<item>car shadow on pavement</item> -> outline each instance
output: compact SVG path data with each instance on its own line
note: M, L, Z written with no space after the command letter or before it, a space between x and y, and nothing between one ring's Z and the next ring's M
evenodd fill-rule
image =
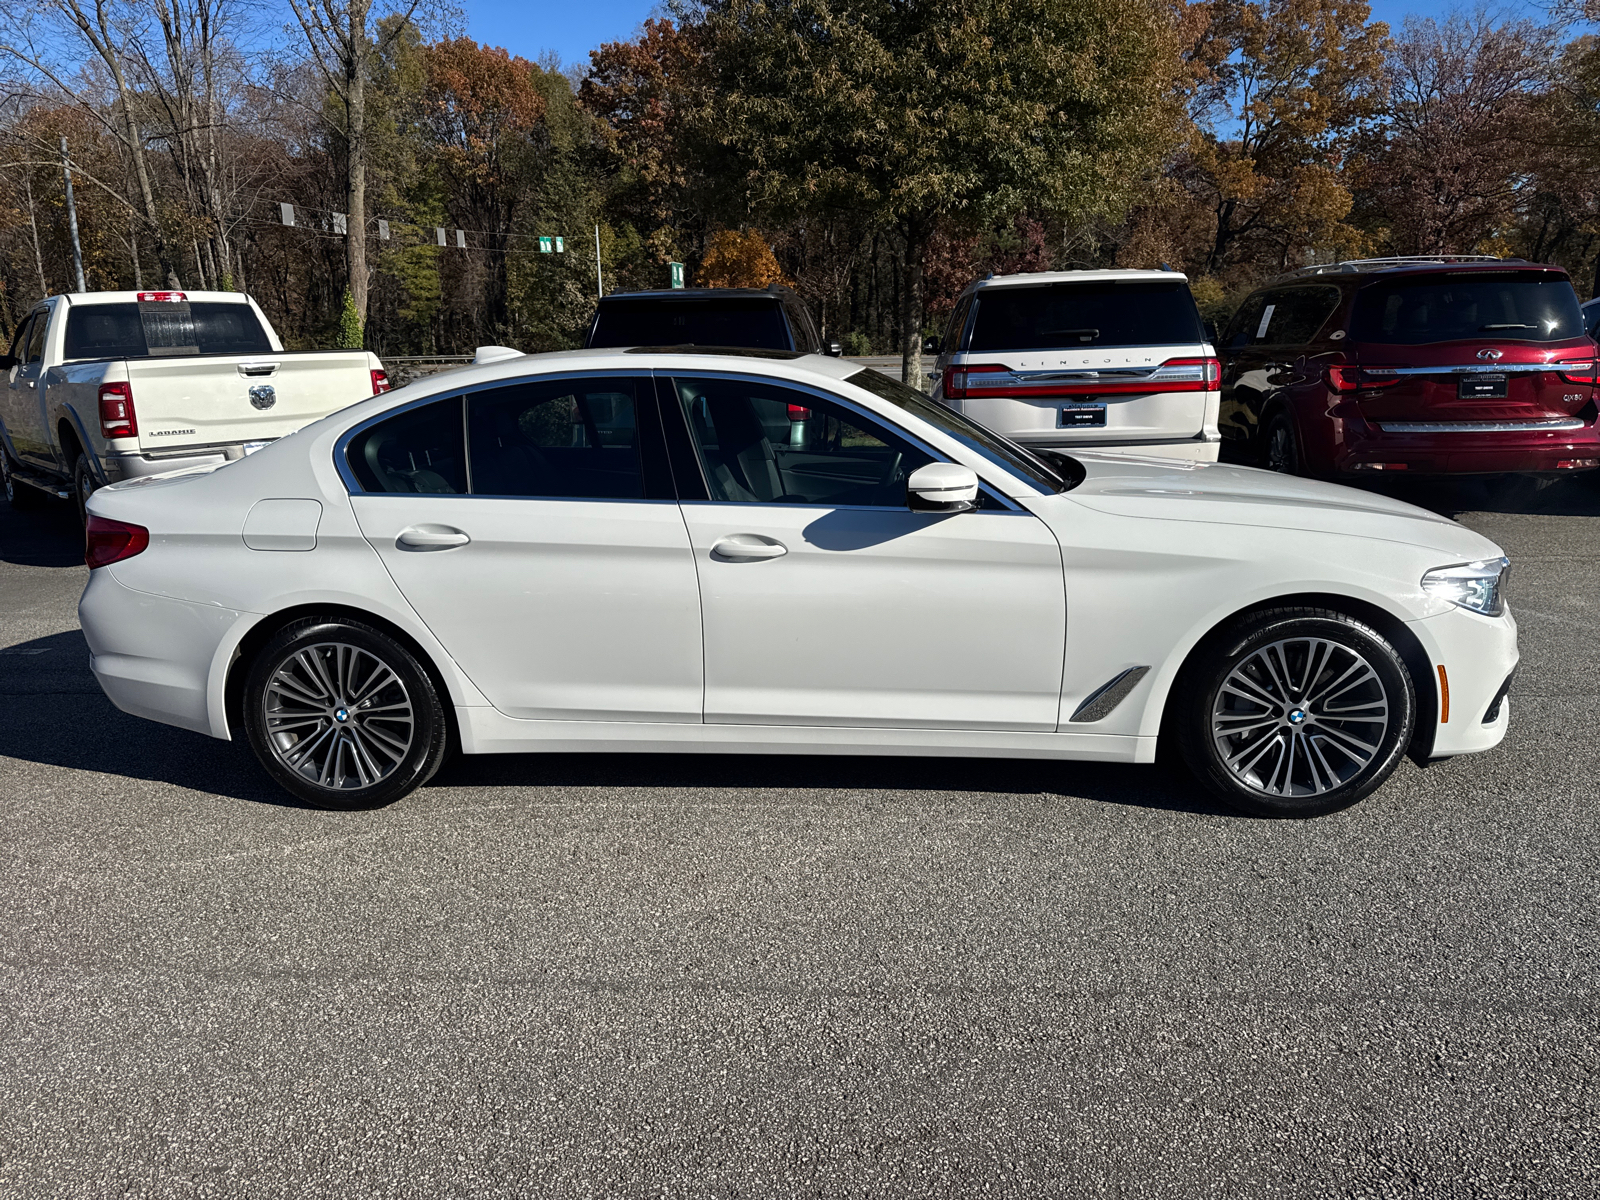
M1050 795L1143 808L1209 814L1222 811L1189 779L1158 767L1029 760L785 755L597 754L503 754L453 758L428 787L500 790L510 788L643 788L908 792L943 794ZM243 741L225 742L121 713L105 698L88 667L88 651L81 632L71 630L0 649L0 757L133 780L151 781L246 802L293 808L307 807L269 780Z

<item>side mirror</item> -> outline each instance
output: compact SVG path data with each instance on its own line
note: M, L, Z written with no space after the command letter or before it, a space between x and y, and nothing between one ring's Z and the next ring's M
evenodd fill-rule
M841 357L843 353L843 347L841 342L834 340L828 343L824 351L824 354L831 357Z
M912 472L907 481L907 504L912 511L931 513L957 513L971 511L977 507L978 476L969 468L958 464L934 462L925 465Z
M924 353L937 356L942 353L942 339L938 337L930 337L925 340L923 348Z

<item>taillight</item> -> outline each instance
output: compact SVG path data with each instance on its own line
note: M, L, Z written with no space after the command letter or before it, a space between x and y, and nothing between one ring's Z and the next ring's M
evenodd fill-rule
M137 426L130 385L126 382L100 384L98 391L98 404L103 438L109 439L137 437Z
M1199 358L1184 358L1167 360L1156 373L1159 378L1164 372L1176 378L1175 384L1161 390L1215 390L1219 388L1221 369L1220 360L1212 357ZM1200 367L1198 382L1190 377L1195 372L1178 369Z
M1569 383L1594 385L1597 381L1597 361L1592 359L1557 362L1553 365L1558 369L1561 379Z
M946 367L943 391L945 398L963 398L968 394L969 375L982 374L1009 373L1009 368L997 365L964 365Z
M1361 367L1352 365L1328 366L1324 372L1329 387L1338 392L1376 389L1391 386L1399 382L1401 377L1395 368L1379 367Z
M806 407L793 404L787 405L788 420L791 422L803 422L809 420L811 415L811 410Z
M130 558L144 551L149 546L149 531L142 526L90 515L87 523L85 561L91 569L107 565Z
M1094 368L1065 368L1036 372L1015 371L1003 365L967 365L946 367L943 389L946 398L968 398L978 394L1011 397L1038 397L1204 391L1216 390L1220 384L1221 367L1219 358L1172 358L1153 368L1118 367L1099 372ZM1127 379L1125 372L1144 370L1148 373Z
M381 395L392 389L388 379L386 371L382 369L371 369L370 374L371 386L373 395Z

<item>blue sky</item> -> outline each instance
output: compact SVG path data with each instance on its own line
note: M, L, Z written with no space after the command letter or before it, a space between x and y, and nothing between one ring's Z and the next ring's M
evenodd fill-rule
M477 41L504 47L531 60L546 51L554 51L564 64L588 65L588 51L607 41L627 40L645 19L658 9L658 0L579 0L571 4L530 4L523 0L467 0L468 34ZM1373 18L1389 22L1397 32L1407 14L1441 17L1457 6L1444 0L1373 0ZM1542 8L1522 0L1504 0L1491 8L1504 16L1539 18Z

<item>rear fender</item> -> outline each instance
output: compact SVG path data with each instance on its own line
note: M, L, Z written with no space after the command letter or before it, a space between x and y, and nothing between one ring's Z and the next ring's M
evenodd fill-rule
M61 404L54 407L52 414L53 427L57 430L58 445L57 450L61 459L63 471L70 476L76 457L68 454L68 441L61 431L64 427L70 431L79 448L87 457L97 486L105 486L109 481L95 443L90 437L86 427L74 407L69 404Z

